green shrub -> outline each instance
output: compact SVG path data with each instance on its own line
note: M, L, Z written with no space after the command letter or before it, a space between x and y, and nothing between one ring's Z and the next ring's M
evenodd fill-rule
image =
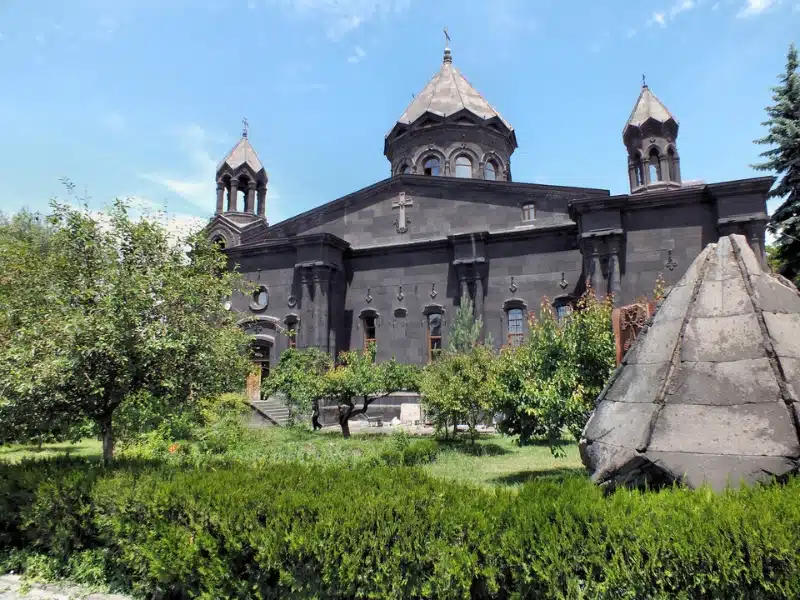
M355 470L286 464L183 468L124 462L111 471L73 459L0 465L0 565L22 567L41 577L69 577L95 584L102 582L147 598L426 598L695 599L771 599L800 597L800 482L719 494L675 488L661 492L619 491L607 497L583 478L530 482L519 491L491 490L432 479L417 469L381 467Z
M437 457L439 450L439 446L436 441L428 439L419 439L408 444L402 452L403 464L407 466L413 466L433 462Z

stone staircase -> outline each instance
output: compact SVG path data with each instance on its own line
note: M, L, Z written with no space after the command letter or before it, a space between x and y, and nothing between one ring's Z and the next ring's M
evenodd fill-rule
M274 425L284 425L288 422L289 412L285 405L281 403L278 399L271 397L266 399L250 402L251 407L261 416Z

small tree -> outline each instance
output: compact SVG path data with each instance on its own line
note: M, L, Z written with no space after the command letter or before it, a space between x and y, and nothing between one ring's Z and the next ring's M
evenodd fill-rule
M465 294L461 299L458 307L456 311L448 340L448 351L459 353L468 353L480 340L480 336L482 328L482 319L479 317L475 319L473 301Z
M768 128L767 135L757 140L757 144L772 146L760 155L766 161L753 167L759 170L774 172L779 178L777 185L769 192L769 197L784 199L772 215L770 230L777 235L775 262L781 269L781 274L794 281L800 273L800 75L798 71L798 54L795 45L791 44L788 51L785 71L780 77L780 84L773 88L773 105L766 108L769 119L762 124Z
M417 391L418 387L419 370L416 366L400 363L394 359L379 364L375 363L375 343L370 343L369 347L361 351L348 351L340 354L339 364L327 372L323 379L323 396L336 402L338 411L338 418L344 439L350 437L349 420L354 417L366 413L370 405L377 400L399 391ZM356 401L361 401L361 407L356 409Z
M496 367L497 363L496 355L491 347L483 344L476 344L464 352L446 352L437 361L425 367L420 382L420 389L426 412L433 417L439 429L443 428L447 436L447 423L461 417L466 421L472 442L477 438L477 425L483 420L493 413L497 391Z
M164 227L151 219L132 220L123 201L117 201L102 225L87 213L54 202L49 223L53 237L45 250L35 253L32 245L23 241L13 242L0 253L0 273L10 266L13 276L0 287L0 340L0 396L17 420L13 427L20 430L32 422L70 423L86 419L94 423L103 440L104 463L109 464L113 456L115 415L126 399L135 396L153 412L166 415L196 406L201 399L241 388L251 366L247 354L248 340L220 300L230 295L239 278L226 270L226 258L199 235L187 239L188 255L183 245L172 243ZM19 257L35 254L35 260L19 261Z
M324 376L332 367L332 360L328 354L316 348L301 349L289 348L282 353L276 367L270 372L269 376L262 384L262 392L266 395L279 394L289 410L289 420L292 424L299 414L307 414L318 409L318 403L325 393Z
M518 435L521 444L528 443L533 436L545 436L555 454L558 449L557 442L566 428L577 440L594 406L594 402L615 366L615 343L611 325L612 300L597 300L591 290L580 299L576 310L559 323L548 301L543 300L539 318L531 317L528 337L519 347L502 349L498 369L498 382L500 409L504 416L499 428L506 433Z

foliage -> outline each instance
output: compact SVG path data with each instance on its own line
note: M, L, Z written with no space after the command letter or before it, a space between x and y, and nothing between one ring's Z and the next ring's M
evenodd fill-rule
M127 435L137 429L136 422L148 427L196 406L202 399L241 387L250 365L247 355L247 338L234 321L234 316L223 308L221 298L229 296L240 280L236 274L226 271L226 258L199 234L185 240L186 247L171 242L163 225L151 219L132 219L124 202L117 201L102 223L85 212L54 202L47 222L49 241L44 245L36 235L0 236L0 338L0 394L16 429L23 432L47 422L68 428L88 420L96 426L104 441L104 458L108 463L113 455L115 418L120 415L120 433Z
M448 340L448 350L457 353L464 353L468 352L476 345L480 342L480 337L483 324L480 316L476 319L474 315L474 309L472 300L468 295L464 295L460 300L460 304L456 310Z
M339 364L327 371L323 377L323 397L336 403L338 410L338 419L344 438L350 437L349 420L357 415L366 413L369 407L375 400L399 391L415 392L418 388L419 370L415 365L401 363L393 359L375 364L375 346L372 342L366 349L342 352L339 357ZM361 402L361 407L356 409L356 402Z
M429 478L416 469L382 468L356 471L293 465L272 465L267 468L234 466L212 469L178 469L121 463L113 472L76 461L48 461L0 468L0 502L5 518L0 523L0 563L8 568L37 569L43 576L73 577L78 569L87 580L109 582L117 589L148 598L200 597L205 598L540 598L771 599L800 597L800 538L793 533L800 527L800 482L720 494L676 488L658 493L619 491L609 496L583 478L528 483L517 493L478 488Z
M798 55L795 45L791 44L788 51L785 71L780 77L780 84L773 88L773 104L765 109L769 119L762 124L768 129L767 135L757 140L757 144L767 145L771 147L760 155L765 161L754 168L775 173L779 178L777 185L769 192L769 197L783 199L782 203L772 215L770 230L777 235L774 263L780 266L780 273L789 279L796 280L800 272L800 79Z
M446 430L447 423L457 423L460 419L466 423L472 440L477 436L477 425L493 415L495 400L497 393L497 379L498 359L490 345L477 344L465 351L459 352L447 351L424 369L420 382L421 400L428 416L437 424L437 428Z
M317 348L310 348L301 350L290 348L281 353L279 361L275 368L271 370L268 378L262 382L262 394L266 396L279 395L289 410L289 423L294 424L299 414L310 414L316 403L324 397L325 391L324 385L325 381L324 376L326 372L332 368L332 362L328 354Z
M554 453L559 451L558 441L565 427L577 440L594 406L594 402L615 366L615 343L611 325L612 299L598 300L590 289L579 301L576 310L559 323L547 299L543 300L539 317L532 316L529 325L529 335L519 347L503 347L498 365L499 410L504 416L498 427L506 433L520 436L520 443L526 444L535 436L546 436Z

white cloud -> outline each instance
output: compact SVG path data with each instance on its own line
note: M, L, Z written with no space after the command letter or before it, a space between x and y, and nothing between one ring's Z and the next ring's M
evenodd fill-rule
M279 1L305 16L312 16L322 21L327 29L326 35L330 40L337 41L366 23L378 17L384 17L389 14L402 12L408 8L411 0L272 0Z
M672 8L670 11L670 18L675 18L679 13L685 12L694 8L695 4L694 0L679 0Z
M354 50L354 54L348 57L347 61L352 64L356 64L363 60L366 55L366 53L360 46L356 46Z
M647 24L649 26L655 24L665 27L666 25L666 16L664 12L655 12L650 19Z
M172 173L147 173L139 175L143 178L166 188L199 208L210 210L215 205L216 191L215 175L217 162L208 151L208 145L217 140L196 123L186 127L176 128L171 134L178 139L178 146L185 155L190 167L187 172L179 175Z
M777 4L776 0L747 0L745 6L740 11L737 16L741 18L745 18L759 15L761 14L776 4Z
M637 31L635 28L628 28L626 32L626 38L630 39L637 35Z

